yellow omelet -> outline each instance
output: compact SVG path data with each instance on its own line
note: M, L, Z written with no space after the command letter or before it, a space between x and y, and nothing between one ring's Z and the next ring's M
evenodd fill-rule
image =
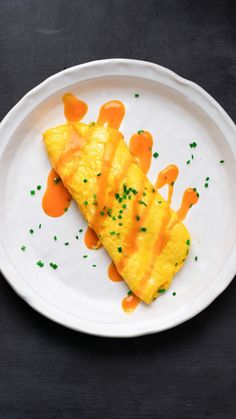
M118 271L122 276L132 292L145 302L149 303L161 293L168 288L174 275L182 266L189 251L190 239L189 232L163 198L155 189L141 169L125 142L121 133L116 129L95 124L88 125L80 122L64 124L48 130L43 135L46 148L51 164L72 196L90 227L94 229L103 245L116 265Z

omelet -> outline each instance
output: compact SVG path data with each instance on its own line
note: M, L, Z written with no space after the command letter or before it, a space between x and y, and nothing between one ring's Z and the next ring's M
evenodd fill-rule
M182 266L188 254L190 245L190 236L188 231L177 215L153 186L138 164L136 159L131 153L121 133L116 129L99 125L95 123L89 124L77 122L61 125L46 131L43 135L45 145L51 164L72 196L90 227L95 231L104 247L112 259L118 271L124 279L130 290L142 300L148 304L168 288L175 274Z

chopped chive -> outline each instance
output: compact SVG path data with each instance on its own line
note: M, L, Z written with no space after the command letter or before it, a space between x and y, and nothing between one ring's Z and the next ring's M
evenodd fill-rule
M136 195L138 193L136 189L133 188L132 191L133 194Z
M139 199L138 203L143 205L146 206L148 205L144 202L145 201L140 200Z
M175 265L175 267L178 266L178 262L176 262Z
M119 213L122 214L123 212L123 210L119 210Z
M92 267L96 267L96 264L93 264Z
M190 204L189 207L190 208L194 205L192 204Z
M197 261L198 260L198 256L195 256L194 260Z
M98 172L97 177L101 176L101 173L99 173Z
M121 226L124 224L120 223L117 225Z
M189 144L190 148L196 148L197 147L197 143L195 142Z
M91 121L89 125L89 127L91 127L95 125L95 122L93 121Z
M153 194L155 191L154 187L152 190Z
M143 130L138 130L137 133L139 134L141 134L145 131Z
M139 93L135 93L134 96L136 98L137 98L141 95Z
M130 289L127 293L128 296L132 295L132 291Z
M42 267L44 267L44 263L40 260L35 264L41 268Z
M38 228L41 229L41 226L43 225L39 224Z
M188 166L190 164L190 160L189 159L186 163Z
M55 177L53 180L54 183L57 184L61 181L60 177Z
M115 231L111 231L110 234L111 235L115 235L116 234Z
M172 295L175 296L176 296L176 292L173 292Z
M54 263L51 262L50 264L50 268L51 266L55 271L58 267L58 265Z
M169 184L172 186L174 186L174 181Z
M102 216L104 216L105 212L104 214L104 211L101 211L100 214Z
M206 188L208 188L208 183L205 183L204 186Z
M41 185L38 185L37 188L37 190L41 190Z
M189 238L186 242L186 246L187 244L189 247L190 243L190 239Z
M138 221L140 220L140 216L138 214L136 217L137 222Z
M119 197L119 193L116 193L115 196L115 197L118 201Z
M119 253L122 253L122 247L119 247L117 248Z
M57 241L57 236L54 236L54 241Z
M33 231L35 230L31 229L29 230L30 234L33 234L35 232Z
M165 293L167 291L164 289L160 289L159 288L158 293Z
M118 219L122 219L122 217L119 213L118 218Z
M124 199L120 197L118 201L121 203L123 200Z
M83 229L81 229L80 228L79 233L82 233L83 231Z
M146 232L147 229L145 227L141 227L139 230L139 231L144 232Z
M109 217L113 216L111 215L112 211L112 209L109 209L108 208L107 213Z
M144 191L142 195L145 196L148 194L145 192Z
M158 200L158 204L162 204L162 201Z
M223 164L224 162L224 160L220 160L220 164Z
M126 209L127 205L125 204L123 204L122 207L124 209Z
M200 194L198 192L196 193L197 197L200 197Z
M197 192L197 189L195 188L192 189L194 190L192 191Z
M79 237L80 236L75 235L77 236L75 236L78 241Z
M68 207L66 207L65 209L64 207L64 212L67 212L68 211Z
M129 194L128 199L131 200L131 196Z
M208 177L207 176L205 180L208 181L211 179Z
M125 194L123 194L123 199L127 199L127 195Z
M192 154L191 153L191 158L194 159L194 155Z
M153 155L154 158L157 158L159 155L159 153L155 152Z
M88 205L88 201L85 201L84 204L85 205L87 206Z
M67 246L69 245L69 242L65 242L64 245Z
M35 190L31 190L30 193L33 197L35 194Z
M114 217L113 215L112 220L114 220L115 222L116 218L115 215Z
M83 255L83 258L87 258L89 256L87 255Z
M88 181L85 177L83 180L84 183L87 183Z
M26 246L22 246L21 249L23 251L27 250L26 249Z

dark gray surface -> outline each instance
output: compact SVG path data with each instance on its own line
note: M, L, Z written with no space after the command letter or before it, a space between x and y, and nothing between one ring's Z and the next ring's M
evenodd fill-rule
M1 276L0 290L0 419L75 418L201 418L236 418L236 363L235 355L236 339L235 316L236 287L234 283L207 309L194 319L175 329L159 334L131 340L120 340L96 338L73 332L54 324L33 311L16 295ZM0 0L0 117L4 116L25 93L49 76L65 67L96 59L115 57L135 58L152 61L167 67L201 85L220 103L234 120L236 115L235 98L236 53L235 13L233 1L127 1L121 0L106 1L44 0L38 1Z

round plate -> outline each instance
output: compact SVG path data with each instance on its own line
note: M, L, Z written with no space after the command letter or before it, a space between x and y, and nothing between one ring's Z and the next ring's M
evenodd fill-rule
M0 256L1 270L15 291L35 309L49 318L72 329L103 336L128 337L161 331L179 324L194 316L210 304L228 285L235 274L236 246L236 225L235 221L236 205L236 158L235 126L230 118L213 98L197 85L160 66L142 61L119 59L111 59L92 62L67 69L51 77L30 92L10 111L1 124L0 131L0 186L1 192L0 215L1 222L0 237ZM183 192L188 187L196 187L200 194L199 203L191 209L185 223L192 237L191 251L183 269L175 277L169 291L150 305L141 304L135 313L127 315L122 311L121 301L128 291L125 283L113 283L107 277L107 267L110 261L104 249L89 252L84 245L83 236L86 225L75 205L61 218L46 217L40 205L50 166L42 140L42 132L65 121L61 96L69 90L88 103L89 110L84 120L88 122L96 120L100 106L111 99L118 99L124 103L127 111L121 129L127 141L134 132L141 129L149 130L154 138L153 150L159 152L159 157L154 159L148 177L154 182L159 171L169 164L177 164L181 173L176 184L172 208L177 209L180 204ZM42 189L33 196L29 192L38 185L42 185ZM50 261L59 265L55 271L49 266ZM43 269L36 265L38 259L44 262ZM208 189L204 186L206 177L210 177ZM197 148L190 148L189 144L195 141ZM30 228L34 230L34 234L29 233ZM26 251L20 250L24 244ZM167 191L163 190L164 197Z

